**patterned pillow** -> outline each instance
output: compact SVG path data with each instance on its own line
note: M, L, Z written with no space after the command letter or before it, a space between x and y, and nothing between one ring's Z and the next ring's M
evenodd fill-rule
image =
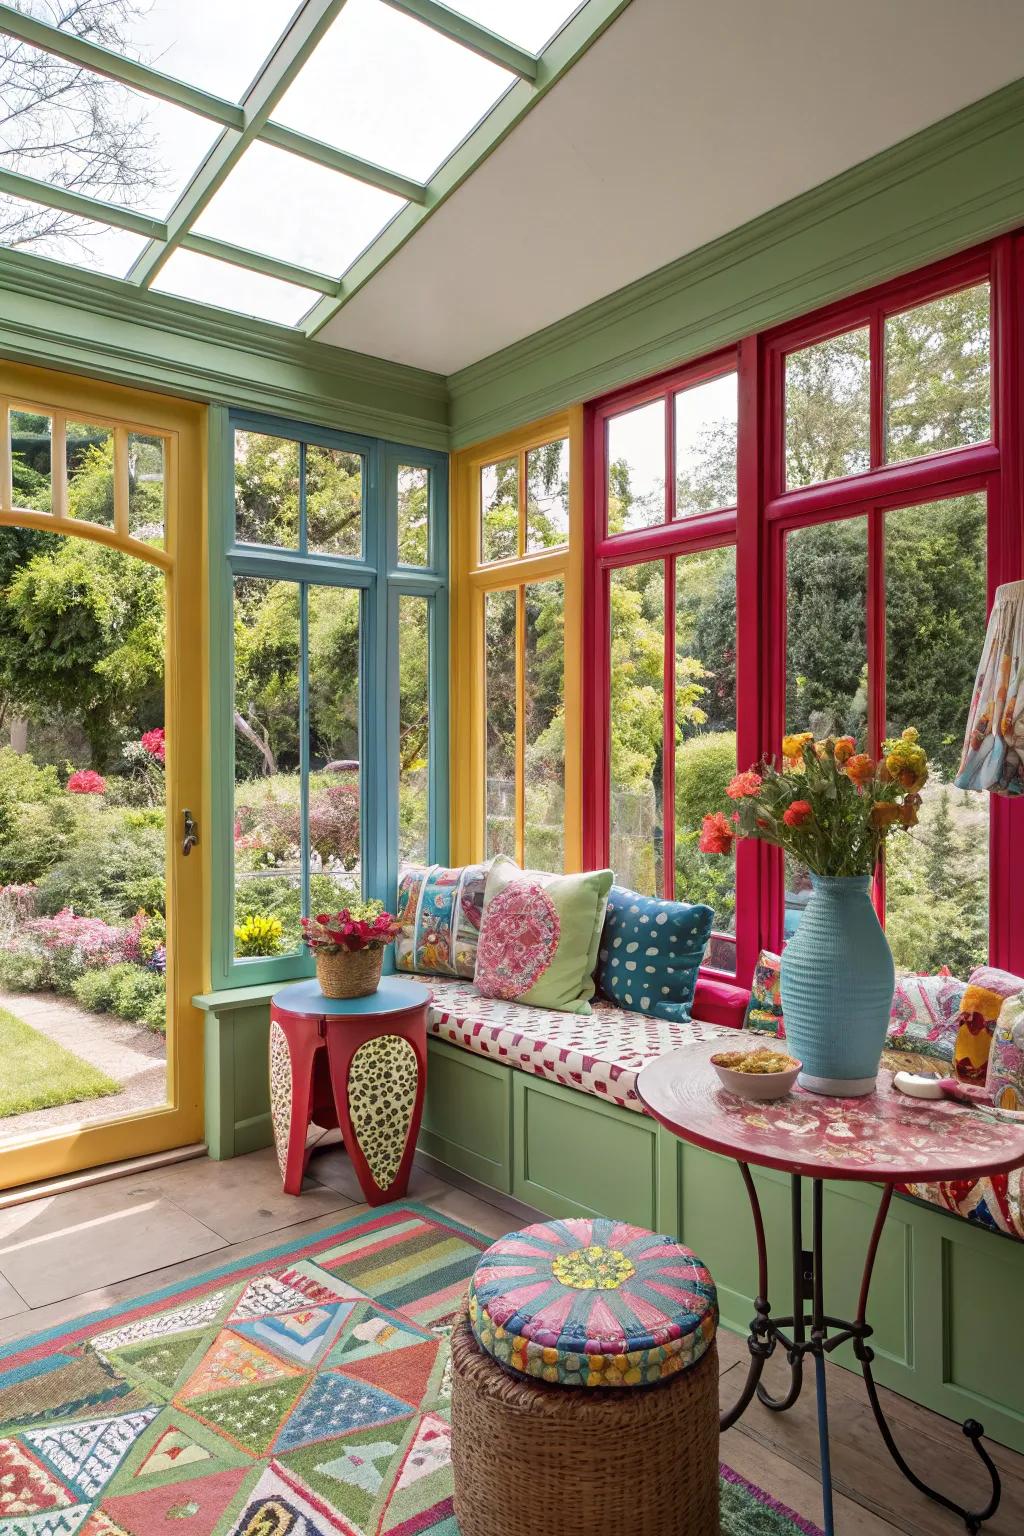
M564 1012L589 1014L599 942L612 875L610 870L562 876L520 870L513 860L500 855L494 860L487 878L483 919L476 956L475 985L480 994Z
M934 975L906 975L897 978L886 1043L886 1049L915 1053L952 1063L959 1026L958 1017L967 984L946 970Z
M750 998L743 1026L752 1030L769 1033L778 1038L784 1037L785 1033L781 1000L780 981L781 957L771 951L763 950L760 954L755 969Z
M607 913L599 951L598 987L602 995L622 1007L674 1022L688 1022L699 968L709 939L714 916L713 908L647 897L613 885L609 895Z
M473 979L489 863L451 869L435 866L409 866L400 877L397 916L402 930L395 942L395 965L399 971L425 973Z
M1004 1000L993 1036L989 1060L986 1087L997 1107L1017 1112L1024 1111L1024 992Z
M1005 999L1024 990L1024 979L1004 971L988 967L979 967L972 973L963 997L957 1021L958 1027L954 1053L955 1074L964 1081L983 1085L986 1080L990 1050L995 1026Z

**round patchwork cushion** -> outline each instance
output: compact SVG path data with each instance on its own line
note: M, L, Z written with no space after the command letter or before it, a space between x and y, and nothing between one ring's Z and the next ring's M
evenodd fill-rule
M564 1385L633 1387L654 1384L699 1360L715 1337L718 1319L716 1289L709 1271L692 1252L671 1239L634 1226L601 1218L543 1222L503 1237L483 1255L472 1278L469 1296L470 1323L479 1345L501 1364L520 1374Z

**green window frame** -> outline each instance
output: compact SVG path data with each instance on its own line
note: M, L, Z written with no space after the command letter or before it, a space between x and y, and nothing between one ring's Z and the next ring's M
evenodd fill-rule
M299 593L300 637L299 693L300 871L302 912L309 912L309 659L307 609L310 588L349 589L360 593L359 658L360 865L364 898L377 898L394 911L399 869L400 666L399 625L401 598L418 597L427 602L429 745L426 770L428 805L426 837L429 862L448 860L448 461L445 453L218 406L210 411L211 512L210 625L211 683L211 836L213 843L211 909L211 984L214 989L262 985L312 975L313 963L301 949L269 957L237 958L234 943L235 864L234 853L234 581L244 575L295 583ZM300 533L295 550L241 542L236 538L234 432L258 433L300 444ZM362 457L362 549L359 557L316 553L306 549L305 449L311 445L338 450ZM410 469L428 470L428 547L425 565L402 564L399 557L399 474Z

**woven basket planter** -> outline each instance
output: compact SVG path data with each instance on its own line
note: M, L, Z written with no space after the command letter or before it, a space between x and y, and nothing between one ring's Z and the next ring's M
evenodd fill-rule
M463 1536L595 1536L603 1532L637 1536L711 1536L719 1531L719 1424L717 1352L713 1343L698 1363L656 1386L607 1390L553 1386L513 1376L480 1349L464 1316L452 1336L452 1452L455 1512Z
M381 978L383 958L383 947L377 947L355 951L317 952L315 958L318 983L324 996L334 999L347 999L370 995L377 990Z

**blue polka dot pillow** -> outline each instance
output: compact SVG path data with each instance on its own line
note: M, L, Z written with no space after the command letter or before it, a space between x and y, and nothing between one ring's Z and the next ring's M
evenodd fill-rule
M711 932L715 912L709 906L655 899L613 885L609 894L606 917L599 950L598 993L620 1006L674 1022L689 1021L697 976Z

